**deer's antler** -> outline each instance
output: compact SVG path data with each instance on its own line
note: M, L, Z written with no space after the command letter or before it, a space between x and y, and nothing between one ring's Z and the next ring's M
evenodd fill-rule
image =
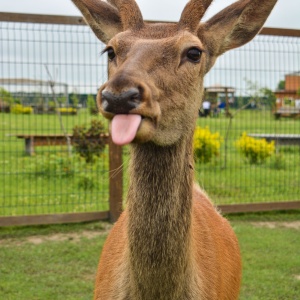
M181 28L187 29L191 31L192 32L196 31L200 21L213 0L190 0L185 7L181 15L180 22L179 20L178 26Z

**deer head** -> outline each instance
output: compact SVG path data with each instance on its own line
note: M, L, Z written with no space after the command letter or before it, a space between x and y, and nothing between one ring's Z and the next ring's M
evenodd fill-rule
M199 22L213 0L190 0L184 9L178 24L153 24L145 23L135 0L110 0L106 2L99 0L73 0L98 38L107 45L104 51L108 55L109 65L109 80L99 88L97 100L99 109L104 116L112 121L111 128L114 142L121 145L132 142L153 142L158 145L171 145L187 136L191 136L193 131L201 102L203 90L203 77L215 63L217 57L229 50L240 46L248 42L258 33L275 4L277 0L241 0L232 4L204 23Z

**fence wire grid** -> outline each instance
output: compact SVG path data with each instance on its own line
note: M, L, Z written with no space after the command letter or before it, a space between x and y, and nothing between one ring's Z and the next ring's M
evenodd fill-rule
M108 146L101 152L96 151L90 160L76 150L73 141L71 154L64 140L67 135L72 137L76 126L86 125L86 131L95 119L102 122L107 133L107 123L95 113L95 99L98 87L106 81L107 57L99 55L105 46L95 38L88 26L78 25L48 24L0 21L0 216L7 216L96 211L108 210L109 185ZM204 80L206 101L210 103L209 111L199 108L198 133L206 150L201 149L196 159L196 179L217 205L285 201L298 201L300 193L300 150L299 145L300 117L300 39L296 37L258 35L250 44L222 55ZM294 141L284 145L278 141L267 151L261 140L256 138L257 144L247 137L254 134L292 136ZM124 161L127 162L128 151L124 151ZM205 151L212 152L212 157L206 157ZM288 85L290 81L295 85L293 90ZM85 144L83 152L89 147Z

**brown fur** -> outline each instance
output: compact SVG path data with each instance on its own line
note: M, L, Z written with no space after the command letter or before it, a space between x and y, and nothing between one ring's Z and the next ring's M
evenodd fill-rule
M73 0L85 17L98 37L108 45L109 49L114 49L115 57L109 64L109 80L99 90L97 101L102 114L110 120L114 117L114 113L105 111L102 105L102 91L120 95L132 88L139 88L141 100L139 106L128 113L143 115L143 119L131 148L130 181L126 208L109 235L103 249L98 269L95 290L95 299L114 300L232 300L238 299L241 276L241 261L237 239L229 224L218 212L201 189L194 185L192 138L203 91L203 77L213 65L217 57L229 49L239 46L251 40L260 29L277 0L242 0L233 4L205 23L199 23L211 0L191 0L187 5L178 24L144 24L134 0L110 0L108 4L94 0ZM195 47L202 50L200 62L191 62L187 57L188 50ZM114 21L102 13L107 8Z

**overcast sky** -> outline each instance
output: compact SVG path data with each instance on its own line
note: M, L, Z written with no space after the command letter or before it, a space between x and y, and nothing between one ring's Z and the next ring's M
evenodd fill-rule
M71 2L71 0L0 0L0 12L7 12L32 13L41 14L72 15L79 15L79 12ZM178 20L181 12L188 0L137 0L145 19L152 20L161 20L174 21ZM264 26L272 27L300 29L300 0L279 0L275 8ZM224 7L235 1L233 0L215 0L207 13L206 18L211 16ZM267 0L261 0L262 2Z

